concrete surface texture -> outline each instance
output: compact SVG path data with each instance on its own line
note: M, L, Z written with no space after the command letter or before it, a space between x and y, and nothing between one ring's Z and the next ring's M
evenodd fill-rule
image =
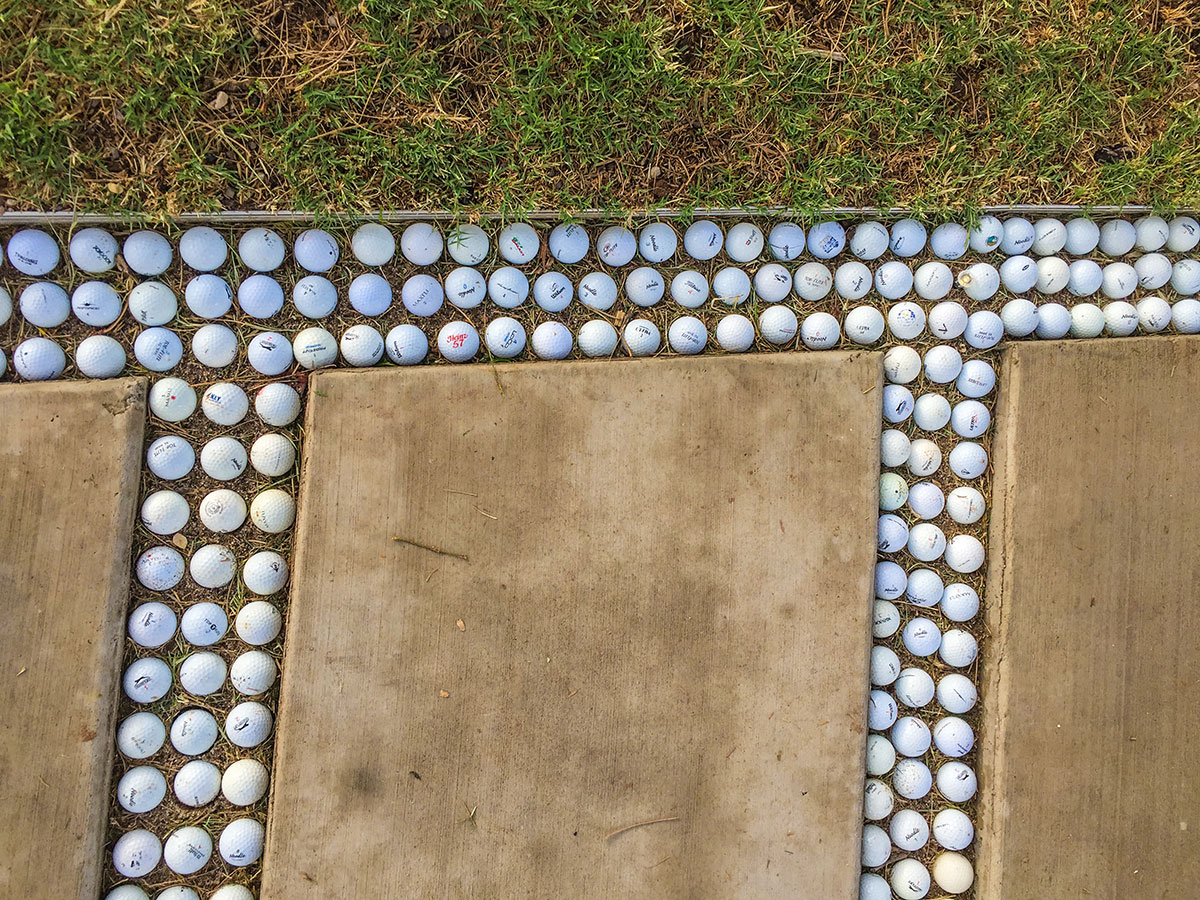
M880 355L865 352L321 373L312 377L305 445L305 465L262 897L271 900L317 897L851 897L857 893L878 469Z
M1093 900L1195 898L1200 880L1200 779L1200 707L1194 702L1200 659L1193 626L1200 562L1196 553L1200 434L1196 416L1200 366L1194 339L1160 337L1117 341L1022 343L1007 349L999 411L987 613L992 642L987 654L980 818L979 896L988 898L1087 897Z
M0 711L0 803L6 811L0 829L0 896L95 899L99 894L124 624L130 574L130 556L145 417L145 383L140 378L114 381L0 386L0 591L6 619L0 634Z

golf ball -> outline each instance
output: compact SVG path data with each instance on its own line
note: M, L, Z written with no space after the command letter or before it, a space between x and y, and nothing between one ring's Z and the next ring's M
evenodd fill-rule
M262 855L265 830L263 825L255 819L243 818L234 821L225 826L219 837L218 846L221 857L231 866L247 866L258 862Z
M720 228L716 223L706 220L700 220L692 223L686 230L683 239L685 251L692 259L699 261L706 261L715 257L722 250L724 243L724 236Z
M236 492L228 489L218 489L207 494L200 502L198 510L200 519L206 528L216 533L229 533L239 529L246 519L247 509L244 499Z
M181 712L173 721L170 732L171 742L174 749L185 756L196 756L207 752L214 744L218 735L217 724L212 714L206 710L198 708L190 708Z
M248 412L249 402L244 390L236 384L225 382L219 382L210 386L205 392L201 401L202 411L208 419L218 425L228 427L241 422Z
M281 590L287 583L289 572L286 560L279 554L272 551L260 551L250 556L243 565L242 579L247 589L260 596L269 596Z
M274 684L278 672L274 659L264 651L252 650L239 655L229 667L229 680L235 691L244 695L255 696L263 694Z
M205 226L194 226L182 234L179 240L179 254L185 264L192 269L199 272L211 272L221 267L228 257L228 246L223 236L213 228Z
M637 250L637 239L630 230L622 226L610 226L602 231L597 240L596 248L599 259L607 265L614 268L626 265L632 260Z
M558 360L565 359L571 352L573 345L573 337L569 328L558 322L543 322L535 328L530 340L533 351L539 358L547 360Z
M120 297L112 287L106 283L97 281L88 281L75 288L71 296L71 308L76 317L85 324L95 327L105 327L112 324L120 315L122 308ZM5 291L0 304L11 312L11 301ZM0 309L0 325L9 317Z
M717 342L724 351L737 353L744 352L754 344L755 332L753 323L745 316L738 314L730 314L725 316L718 322L715 335ZM1197 316L1197 322L1200 323L1200 316Z
M1065 245L1067 234L1065 225L1059 219L1049 218L1043 218L1034 223L1034 238L1029 250L1037 256L1047 256L1056 254L1063 250Z
M550 232L547 242L550 253L557 261L565 265L573 265L584 259L590 248L590 239L585 228L581 225L564 223L557 226Z
M147 467L158 477L168 481L178 480L188 474L195 464L195 453L192 447L182 436L168 435L159 438L152 442L147 451Z
M269 773L265 765L255 759L239 759L229 765L221 779L221 791L228 802L235 806L244 807L258 802L265 795L269 779Z
M806 244L805 232L801 226L793 222L780 222L773 226L767 237L767 244L774 258L781 261L791 261L797 259L804 251Z
M123 371L126 361L126 353L118 341L106 335L91 335L80 342L76 349L75 356L76 369L88 378L114 378Z
M183 765L175 777L173 787L174 793L181 804L194 808L202 807L213 801L220 791L221 774L219 769L211 763L203 760L191 760Z
M897 429L887 429L882 432L881 439L881 464L886 467L894 467L904 464L909 458L911 454L911 442L907 435Z
M66 291L56 284L49 282L35 282L25 287L20 294L19 307L22 317L30 324L38 328L54 328L66 321L71 311L71 303Z
M523 265L532 261L537 257L540 246L540 239L534 228L526 223L514 223L505 227L500 233L497 240L498 251L503 259L515 265Z
M707 279L700 273L694 270L685 270L675 275L671 282L670 291L672 297L680 306L693 309L702 306L709 297L709 285Z
M370 367L379 362L384 354L384 337L373 327L366 324L358 324L350 327L343 334L339 344L339 348L342 359L351 366L360 367Z
M74 233L70 240L68 250L71 260L81 271L91 274L107 272L114 267L119 250L118 241L108 232L99 228L84 228Z
M775 303L785 300L791 291L793 279L791 273L783 266L777 263L768 263L758 269L753 278L753 285L756 296L765 303Z
M576 339L580 350L585 356L593 358L611 356L615 350L619 340L616 329L606 321L598 319L593 319L581 326Z
M952 621L959 622L969 621L977 614L980 604L979 598L975 590L968 585L961 583L954 583L947 587L941 599L941 606L943 614Z
M606 272L592 272L585 275L578 283L578 295L580 300L585 306L600 311L607 311L613 306L617 299L618 291L616 283Z
M223 609L215 603L206 601L189 605L184 611L180 624L180 632L187 642L196 646L211 646L222 639L228 628L228 619Z
M405 308L415 316L424 317L436 314L441 308L445 299L445 294L441 283L434 277L421 273L413 276L405 280L401 288L401 301Z
M929 239L929 247L940 260L956 260L962 257L967 251L969 240L969 233L965 227L956 223L944 223L933 230Z
M717 272L713 277L711 284L716 299L729 306L738 306L747 300L752 290L752 282L747 273L737 267L725 267Z
M428 266L440 259L444 246L444 241L440 231L433 224L426 222L415 222L406 227L401 235L400 243L401 253L407 261L417 266Z
M939 811L934 817L932 827L932 834L935 840L944 848L950 850L963 850L973 842L974 836L974 827L969 817L959 809L953 808L949 808ZM948 677L962 677L953 675Z
M228 547L218 544L208 544L196 550L189 563L189 572L194 582L203 588L214 589L230 583L236 574L236 557Z
M121 835L114 844L112 858L114 867L120 875L131 878L148 876L157 867L162 857L162 845L157 837L145 829L137 829Z
M233 363L237 356L238 346L238 336L225 325L214 323L200 327L193 336L191 345L193 356L203 365L210 368L223 368ZM291 354L289 345L289 358Z
M891 230L890 249L895 256L905 258L914 256L922 251L926 246L927 231L922 224L913 219L901 219L894 223Z
M1066 236L1064 244L1064 248L1067 253L1074 256L1085 256L1097 248L1100 236L1100 228L1091 220L1081 217L1069 220L1066 224Z
M283 239L273 230L263 227L256 227L247 231L240 237L238 245L238 255L247 267L257 272L268 272L280 267L286 255L286 245Z
M336 362L338 350L338 342L326 329L319 327L309 327L296 334L292 341L294 358L303 368L309 370L332 365Z
M155 546L146 550L138 558L135 566L138 582L151 591L165 591L175 587L183 577L184 565L183 558L174 548L165 546Z
M320 275L309 275L299 280L292 289L292 303L302 315L310 319L321 319L333 312L337 303L337 291L332 282Z
M212 852L212 838L206 831L196 826L183 826L170 834L164 843L163 852L163 860L169 869L180 875L190 875L196 873L208 863Z
M821 263L811 262L798 267L793 276L793 289L797 297L802 301L814 302L825 298L833 287L833 277L829 269Z
M668 328L668 342L672 350L680 354L691 355L702 353L708 341L707 329L701 320L692 316L683 316L674 320Z
M300 267L311 273L323 273L332 268L339 260L340 250L337 240L326 231L319 229L309 229L304 231L296 238L293 248L294 259Z
M1004 230L1002 222L996 217L991 215L983 215L977 226L969 230L968 243L971 249L977 253L988 253L998 248L1004 236Z
M485 330L484 340L489 352L494 356L503 359L509 359L518 356L526 346L526 333L523 326L517 320L510 317L501 317L489 322Z
M284 427L291 424L299 414L301 404L299 393L291 385L280 382L275 382L262 387L255 397L255 412L264 424L275 427Z
M853 342L860 345L871 345L880 339L886 326L885 318L874 306L860 306L852 309L845 315L844 326L846 336Z
M259 320L269 319L281 311L285 301L284 290L277 280L266 274L257 274L249 277L240 283L237 290L237 304L246 315Z
M135 703L148 704L161 699L168 693L172 684L171 668L161 659L154 657L136 659L126 669L123 676L123 688L127 697Z
M242 607L235 620L235 630L242 641L253 646L260 646L270 643L279 635L282 625L282 617L277 607L267 601L254 600Z
M870 269L861 262L851 261L838 266L834 274L834 288L839 297L849 300L857 300L867 295L871 290L873 283L873 276Z
M488 297L498 306L505 309L512 309L521 305L529 297L530 286L527 276L520 270L512 266L507 266L496 270L488 277L487 284Z
M1069 333L1071 325L1071 313L1065 306L1055 303L1049 303L1038 306L1038 323L1035 333L1041 339L1060 339Z
M358 227L351 238L351 250L356 259L364 265L374 267L385 265L393 258L396 248L396 241L391 231L383 225L376 223L367 223Z
M675 254L678 243L678 238L674 230L669 224L662 222L648 224L640 233L638 246L639 252L643 259L651 264L664 262L672 258Z
M141 647L153 649L162 646L174 636L177 624L177 618L173 610L161 602L153 601L141 604L131 613L128 623L129 638Z
M125 718L118 727L116 740L118 748L123 755L132 759L144 759L154 755L160 749L166 738L166 727L159 717L149 712L136 712Z
M623 333L623 342L630 355L636 357L650 356L657 352L661 343L661 336L656 324L646 319L634 319L625 326Z
M915 339L925 329L926 316L922 308L913 302L904 301L890 307L887 314L888 327L894 337L902 341Z
M934 262L923 263L915 272L913 278L913 288L920 298L928 300L940 300L946 296L954 284L954 278L949 266L942 262Z
M849 245L851 253L859 259L870 261L874 260L887 251L890 241L890 237L887 227L877 221L865 221L856 226L851 237Z
M13 367L17 374L26 380L33 381L51 380L58 377L66 367L66 357L60 346L48 338L34 337L22 341L13 352Z
M922 361L920 356L913 348L906 346L897 346L889 349L886 353L884 359L884 371L888 381L894 384L908 384L918 377L922 368Z
M143 525L152 532L159 535L171 535L179 531L186 525L190 515L189 507L186 499L175 491L159 490L148 495L142 504L140 514Z
M910 857L899 860L892 868L890 879L890 883L895 894L901 900L920 900L928 894L931 884L929 872L919 860Z
M414 365L423 361L428 353L428 339L423 331L415 325L407 324L401 324L392 329L385 338L385 350L390 360L399 365Z
M740 222L732 226L726 235L725 242L725 253L733 262L742 263L753 261L761 255L765 245L765 238L761 230L754 223Z
M816 224L809 230L807 242L809 253L818 259L830 259L839 254L846 245L846 237L844 228L839 222L827 221Z
M781 305L774 305L766 308L759 317L759 332L766 341L777 346L784 346L792 342L795 338L799 325L796 314L788 307Z
M959 673L951 673L942 677L937 684L937 698L940 705L948 712L959 715L964 714L974 707L978 699L978 693L973 683L965 676Z
M568 307L574 295L574 288L570 279L564 274L560 272L546 272L537 278L533 285L532 293L537 306L544 311L552 313L560 312Z
M267 707L255 701L247 701L239 704L230 711L225 720L225 733L230 742L239 747L248 748L256 746L266 740L272 730L273 716Z
M463 266L474 266L484 261L488 255L490 247L490 241L486 232L478 225L468 223L455 226L449 233L447 239L447 249L452 259Z
M665 282L663 278L655 269L643 266L632 270L626 277L624 283L625 294L629 300L637 306L645 308L653 306L665 295Z
M1019 217L1012 217L1003 222L1003 235L1000 247L1001 252L1009 256L1014 256L1024 254L1030 251L1036 236L1035 226L1026 219Z
M179 681L184 690L196 696L206 696L220 689L224 682L227 670L224 660L218 654L208 651L200 651L189 654L179 666Z
M358 275L351 283L347 291L347 298L352 308L363 316L373 317L381 315L392 306L392 291L391 284L379 274L371 272Z

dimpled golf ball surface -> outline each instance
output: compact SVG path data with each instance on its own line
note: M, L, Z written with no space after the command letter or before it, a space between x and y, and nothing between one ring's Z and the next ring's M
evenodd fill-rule
M76 367L80 373L90 378L111 378L120 374L126 364L126 354L120 343L113 338L106 335L91 335L80 342L76 349L75 358Z
M184 659L179 668L179 683L187 692L197 696L203 696L214 693L223 686L227 672L226 662L215 653L207 651L199 651L191 654Z
M177 618L173 610L161 602L153 601L138 606L130 615L127 629L130 639L140 646L147 648L155 648L163 645L173 637L176 629Z
M202 327L194 333L191 344L193 356L204 365L210 368L222 368L229 365L236 359L238 350L238 339L236 333L224 325L213 323Z
M222 587L232 581L236 571L236 557L229 548L218 544L208 544L195 551L189 564L189 572L193 580L201 587L211 589Z
M249 457L250 463L256 471L270 478L277 478L291 470L295 462L296 451L294 446L286 436L278 433L268 433L260 436L251 447Z
M190 708L183 711L173 720L170 731L171 743L175 750L186 756L198 756L208 751L216 741L218 734L218 728L214 716L203 708Z
M262 856L265 829L261 823L254 819L243 818L237 819L225 826L220 835L218 846L220 855L229 865L239 867L255 864Z
M127 697L136 703L147 704L161 699L170 689L172 682L171 668L162 660L156 657L135 659L126 669L123 678L123 688Z
M163 849L163 859L168 868L179 875L190 875L196 873L208 863L212 852L212 837L198 826L184 826L171 833L166 839Z
M497 249L502 258L514 265L523 265L535 259L540 248L540 239L535 229L527 223L513 223L503 228L497 239ZM620 266L632 259L631 255Z
M255 646L260 646L270 643L279 635L282 627L282 617L278 609L268 601L255 600L246 604L239 612L235 621L235 630L242 642Z
M558 322L544 322L535 328L530 340L535 355L544 360L559 360L564 359L570 354L573 344L573 337L569 328Z
M721 348L728 352L745 352L754 344L755 332L753 323L745 316L738 314L731 314L723 317L718 323L716 330L716 339Z
M389 331L385 339L385 350L390 360L398 365L415 365L423 361L428 354L428 339L424 332L415 325L407 324L401 324Z
M38 328L54 328L66 321L71 311L70 301L66 292L58 285L48 282L36 282L25 287L20 294L19 307L23 318L32 325Z
M485 343L490 353L498 358L510 359L520 354L526 345L526 334L523 326L516 319L509 317L500 317L489 322L485 332Z
M759 317L759 330L763 338L770 343L782 346L794 341L799 325L796 314L788 307L781 305L769 306Z
M675 352L686 355L693 355L702 352L707 344L708 336L707 330L704 324L700 319L690 316L682 316L673 321L668 330L668 343Z
M249 806L259 801L265 794L269 778L269 771L260 761L252 759L239 759L231 764L226 770L221 780L221 791L231 804L241 807Z
M626 325L623 334L623 340L626 348L633 357L641 357L650 356L657 352L661 343L661 335L654 323L646 319L635 319Z
M292 423L300 413L300 394L290 385L280 382L265 385L255 396L255 412L264 424L275 427L283 427Z
M284 557L273 551L259 551L248 558L243 566L242 577L247 589L261 596L269 596L279 591L286 585L289 575L288 565Z
M114 267L119 250L119 246L115 238L108 232L100 228L83 228L75 233L70 240L68 251L73 264L82 271L91 274L106 272Z
M149 712L137 712L124 719L119 726L117 732L117 746L121 753L131 759L144 759L154 755L162 746L166 737L166 727L159 717Z
M122 808L131 813L145 813L157 807L165 796L167 787L165 778L159 770L151 766L137 766L122 774L117 786L117 798Z
M120 316L123 306L120 297L110 285L99 281L89 281L81 284L72 291L71 300L72 313L83 323L95 327L105 327L112 324ZM7 319L3 308L8 308L11 302L5 293L0 299L0 317L0 324Z
M241 694L255 696L265 693L274 683L278 671L273 658L260 650L252 650L238 656L229 667L229 680L234 689Z
M590 247L590 239L585 228L581 225L563 223L551 230L547 241L549 252L556 260L565 265L572 265L581 261L587 254Z
M255 701L246 701L235 706L228 714L225 721L225 733L230 742L239 747L248 748L256 746L264 741L270 734L273 722L273 716L267 707Z
M66 367L66 357L60 346L52 340L42 337L33 337L21 342L13 352L13 367L17 374L28 381L38 381L51 380L58 377Z
M117 872L124 877L133 878L148 876L159 865L162 855L162 844L155 835L144 829L136 829L120 836L115 843L112 854L113 865Z
M364 324L350 326L343 334L339 346L342 359L349 365L357 367L370 367L379 362L384 354L384 340L381 334L372 326Z
M585 356L593 358L611 356L615 350L619 341L619 337L616 330L609 322L595 318L585 323L580 328L577 338L577 342L580 350Z
M135 357L140 365L153 372L165 372L171 369L181 361L183 354L183 346L178 336L171 330L161 327L150 327L140 332L134 340L133 348Z
M210 646L220 641L227 631L228 621L224 610L216 603L206 601L192 604L184 610L180 624L180 632L188 643L200 647Z

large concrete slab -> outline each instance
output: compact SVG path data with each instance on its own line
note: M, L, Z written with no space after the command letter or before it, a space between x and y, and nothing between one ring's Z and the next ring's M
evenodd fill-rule
M0 596L3 600L4 627L0 629L0 804L0 896L96 899L100 892L116 706L145 413L145 386L141 378L121 381L0 386Z
M593 898L857 897L879 424L879 355L829 353L592 363L579 362L317 374L312 384L263 897Z
M988 648L981 792L979 896L989 898L1067 897L1103 900L1194 898L1200 880L1200 707L1195 700L1200 674L1200 648L1193 625L1199 580L1200 426L1197 419L1200 340L1162 338L1021 344L1008 349L1001 384L987 604L992 641Z

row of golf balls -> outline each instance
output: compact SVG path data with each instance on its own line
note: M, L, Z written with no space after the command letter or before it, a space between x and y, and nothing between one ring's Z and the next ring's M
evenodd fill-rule
M725 352L746 352L759 336L771 346L790 347L798 336L801 344L811 350L833 349L845 338L856 345L870 346L883 338L885 330L898 340L913 340L928 328L935 337L949 340L962 336L973 349L989 349L1005 337L1082 338L1158 333L1173 325L1179 333L1200 333L1200 300L1185 298L1172 305L1159 296L1149 296L1135 304L1113 300L1102 308L1085 302L1069 308L1050 302L1039 306L1021 297L1007 302L999 314L985 309L969 314L961 304L948 300L934 306L928 316L919 304L906 301L891 306L886 316L872 305L852 308L842 324L830 313L815 312L802 319L787 305L775 304L761 311L757 324L737 312L723 317L715 327L715 342ZM563 322L543 321L529 335L520 320L505 316L489 321L482 340L476 327L463 319L449 322L438 331L436 343L440 357L455 364L472 360L484 344L495 358L515 358L529 346L539 359L564 359L577 348L587 357L610 357L620 345L630 356L651 356L663 349L663 336L656 322L641 317L628 321L620 334L608 320L594 319L583 324L575 336ZM298 364L307 369L335 365L339 357L351 366L374 366L385 357L399 365L414 365L427 359L430 343L424 331L414 324L400 324L384 335L369 324L348 327L339 339L321 326L302 329L291 340L276 331L255 334L245 353L253 369L271 378ZM53 339L39 336L22 341L13 353L14 370L27 381L58 378L67 368L66 353ZM125 370L128 356L119 341L106 335L93 335L80 342L75 351L75 367L88 378L115 377ZM177 334L163 327L149 327L134 338L133 353L139 365L154 372L169 372L183 361L185 347ZM235 331L215 322L198 329L191 342L192 354L205 366L222 369L237 360L240 343ZM667 328L667 346L681 355L701 353L710 345L708 326L696 316L679 316ZM225 386L227 393L237 396L237 386ZM0 352L0 375L6 365Z
M998 268L980 261L955 274L944 262L928 262L914 270L902 261L885 262L873 271L861 262L847 262L833 271L819 262L806 263L792 271L780 263L766 263L751 275L739 267L722 268L710 280L695 270L684 270L670 278L652 267L639 267L628 273L623 280L624 295L635 307L652 308L668 295L682 308L697 309L714 298L729 306L740 306L752 297L763 303L780 303L792 297L805 302L821 301L833 293L845 301L863 300L873 290L882 300L898 301L914 293L922 300L943 300L956 284L971 301L983 302L995 296L1002 286L1011 293L1054 295L1066 290L1072 297L1087 298L1098 293L1111 300L1126 299L1139 289L1153 291L1169 286L1177 295L1190 296L1200 291L1200 260L1184 259L1174 263L1159 253L1140 256L1133 265L1114 261L1103 267L1088 258L1069 263L1058 257L1010 257ZM461 310L474 309L488 297L496 307L512 310L522 306L532 293L535 304L546 313L560 313L577 297L584 307L606 313L616 304L621 292L610 274L592 271L575 282L556 270L542 274L531 284L525 273L514 267L498 268L486 277L474 267L459 267L440 280L430 274L415 274L401 283L400 304L415 317L435 316L447 302ZM16 306L22 318L34 327L53 330L73 315L83 323L101 329L114 323L126 307L134 320L147 327L171 324L179 312L179 298L167 284L154 280L138 283L123 302L113 286L101 281L84 281L70 294L55 282L35 281L23 287ZM184 303L196 317L218 320L236 307L248 317L265 321L281 313L286 301L284 286L266 274L255 274L239 283L236 294L228 282L214 274L198 274L184 288ZM352 280L345 295L352 310L364 316L377 318L393 307L392 283L377 273L365 273ZM339 304L336 285L317 274L298 280L292 291L293 306L306 318L320 320L331 314ZM11 295L0 287L0 326L6 323L14 310Z
M889 228L878 220L859 223L850 230L836 220L817 223L807 231L795 222L777 222L767 234L754 222L737 222L725 232L718 223L704 219L690 224L683 234L684 255L699 262L711 260L723 251L733 262L750 262L769 252L773 258L790 262L806 252L818 259L832 259L847 249L860 260L875 260L889 252L904 259L928 250L941 259L957 260L970 251L983 255L998 250L1005 255L1087 255L1097 250L1113 259L1134 251L1187 253L1200 242L1200 224L1186 215L1167 221L1153 214L1134 221L1112 219L1101 224L1082 216L1065 222L1047 217L1034 222L1016 216L1003 220L988 214L972 229L951 221L929 230L915 219L900 219ZM174 258L170 240L150 230L136 231L121 242L101 227L75 231L67 249L73 264L86 273L100 273L113 269L120 254L133 272L150 278L168 270ZM437 264L445 251L460 265L476 266L491 255L491 240L485 229L471 223L453 226L447 240L433 222L414 222L403 229L399 243L402 257L413 266ZM638 234L620 224L603 228L595 238L595 257L610 267L625 266L637 256L651 264L667 262L676 256L680 235L666 221L645 225ZM52 272L62 257L57 241L43 230L27 229L15 233L7 244L7 260L20 272L34 278ZM181 234L178 254L194 271L211 272L223 267L229 257L229 246L220 231L200 225ZM271 228L259 227L246 230L238 240L237 255L245 266L260 273L277 270L287 258L287 241ZM300 233L291 247L298 267L314 273L330 271L340 258L341 246L330 232L313 228ZM543 239L532 225L518 222L502 227L496 238L496 252L503 261L519 266L538 260ZM398 245L394 234L384 225L369 223L358 227L350 241L353 254L364 266L382 266L392 261ZM567 266L582 262L593 247L587 227L563 223L551 229L545 240L551 257Z
M105 900L150 900L149 894L137 884L126 883L115 888L105 895ZM210 896L208 900L254 900L252 892L244 885L228 884L219 888ZM196 890L187 886L173 886L165 889L155 895L155 900L202 900ZM140 836L130 847L151 856L154 846L145 836ZM161 856L163 846L159 843L159 852ZM154 838L150 832L144 834ZM252 826L242 826L247 829Z

